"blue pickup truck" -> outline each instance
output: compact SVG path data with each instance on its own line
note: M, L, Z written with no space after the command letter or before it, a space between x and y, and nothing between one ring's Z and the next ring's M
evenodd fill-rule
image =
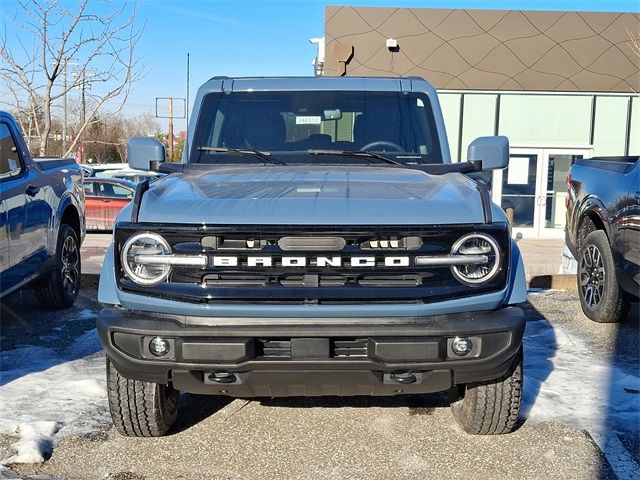
M37 161L32 158L17 124L10 114L0 111L0 295L5 295L24 286L32 287L43 306L49 308L63 308L72 305L78 294L80 286L80 246L85 234L84 211L84 195L82 187L82 172L73 159L57 159Z
M453 415L467 433L500 434L513 431L522 396L524 312L517 305L526 300L524 268L505 213L491 201L485 186L466 175L507 166L509 143L505 137L480 137L468 146L468 163L451 163L443 118L435 89L421 78L213 78L199 89L182 164L166 164L164 147L153 138L130 139L127 157L132 168L169 173L153 183L141 182L131 203L120 212L100 276L98 330L106 354L109 404L115 427L126 436L162 436L176 419L180 392L241 397L393 395L449 391Z

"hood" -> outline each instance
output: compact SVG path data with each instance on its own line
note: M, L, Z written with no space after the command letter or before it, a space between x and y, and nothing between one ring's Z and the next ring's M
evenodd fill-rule
M281 225L288 224L311 225L408 225L484 223L484 216L481 197L473 181L461 174L430 175L420 171L391 167L317 166L249 166L212 169L206 172L175 173L154 182L143 197L138 221L153 223L174 223L238 225L262 224Z

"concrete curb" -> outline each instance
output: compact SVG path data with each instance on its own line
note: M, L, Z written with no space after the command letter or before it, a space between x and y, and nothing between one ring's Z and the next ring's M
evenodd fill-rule
M529 288L540 288L551 289L566 290L574 292L577 292L576 274L557 274L555 275L541 275L532 277L529 282Z

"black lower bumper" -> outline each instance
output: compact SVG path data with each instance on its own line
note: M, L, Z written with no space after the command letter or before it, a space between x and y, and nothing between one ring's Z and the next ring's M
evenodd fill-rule
M175 388L186 392L247 397L346 395L387 395L444 391L453 385L483 381L501 377L507 372L521 345L525 322L523 311L515 306L494 311L416 317L274 319L262 318L211 318L158 315L107 307L98 314L98 332L105 351L118 370L126 377L158 383L172 382ZM453 352L452 343L455 337L467 337L473 346L467 355L461 356ZM158 357L151 352L149 343L155 336L165 339L169 346L168 353Z

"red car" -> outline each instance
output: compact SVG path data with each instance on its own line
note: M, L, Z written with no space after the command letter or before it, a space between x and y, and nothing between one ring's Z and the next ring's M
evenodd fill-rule
M136 187L134 183L125 180L89 177L84 179L85 206L86 226L87 230L112 230L115 223L116 217L122 208L128 204L133 197Z

